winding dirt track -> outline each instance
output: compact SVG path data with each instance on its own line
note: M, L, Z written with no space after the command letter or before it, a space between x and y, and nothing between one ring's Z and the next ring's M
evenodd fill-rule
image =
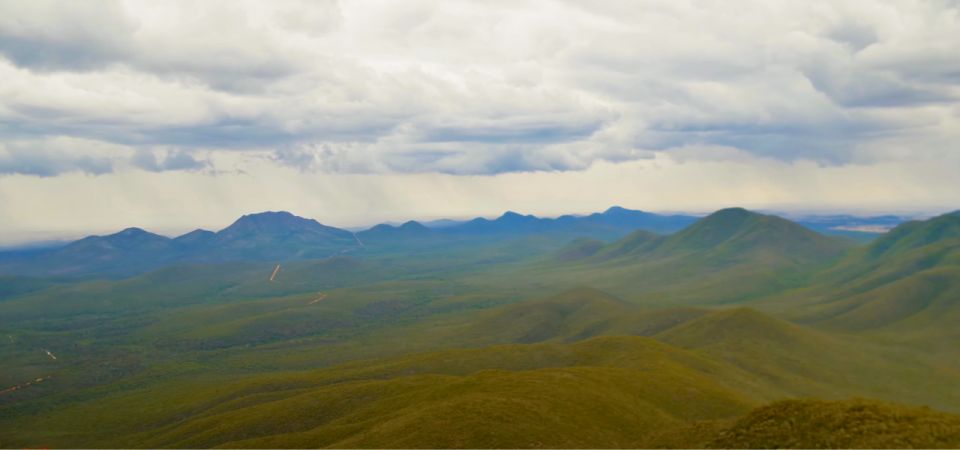
M48 375L28 382L13 386L0 391L0 395L3 395L27 388L33 385L38 384L44 381L51 379L53 375Z
M280 269L280 264L277 264L274 270L269 279L270 282L273 282Z
M326 298L326 294L322 293L319 293L318 297L309 302L308 305L312 305L317 303L322 300Z

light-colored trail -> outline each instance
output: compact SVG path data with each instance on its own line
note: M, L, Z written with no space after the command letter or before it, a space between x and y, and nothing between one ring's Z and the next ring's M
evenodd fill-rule
M56 360L57 360L57 357L48 350L44 349L43 350L51 359Z
M312 305L317 303L320 301L325 299L327 295L321 292L318 297L309 302L308 305Z
M48 375L25 383L17 385L1 390L0 391L0 395L4 395L23 389L27 388L33 385L38 384L53 377L52 375Z
M280 269L280 264L277 264L274 270L269 279L270 282L274 282L275 279Z

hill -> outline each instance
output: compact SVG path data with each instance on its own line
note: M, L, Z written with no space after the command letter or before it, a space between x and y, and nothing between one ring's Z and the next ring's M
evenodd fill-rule
M211 251L210 260L281 260L319 258L328 257L349 249L359 248L360 244L351 232L321 224L315 220L302 218L286 212L266 212L243 216L226 228L216 233L206 247Z
M550 259L528 269L540 279L548 280L560 287L570 287L574 284L589 284L624 297L640 299L646 304L657 306L728 304L758 300L793 287L804 285L812 271L830 265L842 257L853 246L850 242L820 234L782 218L755 213L738 207L718 211L671 235L661 236L640 230L598 249L595 244L573 243ZM514 270L502 276L502 283L520 283L524 281L511 281L512 275L528 277L528 272Z
M731 208L718 211L664 240L654 251L661 254L674 254L680 252L696 252L701 258L719 260L743 260L753 258L764 258L778 263L782 261L795 264L824 261L841 255L849 246L836 239L824 236L793 222L776 216L759 214L740 208Z
M473 318L467 326L453 332L449 339L464 345L503 343L574 342L593 337L607 335L625 335L652 336L664 330L707 313L709 310L697 308L671 308L652 310L642 308L599 290L585 287L579 287L545 298L524 301L497 308Z
M924 221L904 223L866 247L857 249L834 266L825 270L816 277L817 282L803 289L778 297L774 303L788 310L796 320L838 330L861 331L876 330L928 341L940 341L960 336L954 325L960 316L960 218L955 214L948 214Z
M711 448L953 448L960 446L960 416L938 412L925 408L915 408L864 400L828 401L808 400L788 400L774 403L754 410L739 419L731 426L720 431L705 444Z
M733 418L749 410L754 401L716 381L738 378L741 372L643 337L597 338L574 344L506 345L473 350L454 350L355 363L318 371L258 376L212 384L198 380L171 381L93 403L79 404L33 418L32 432L55 429L57 434L45 434L42 440L54 446L71 441L75 446L176 447L438 447L636 447L654 430L691 421ZM123 415L137 404L155 406L136 418ZM6 435L3 446L23 445L35 441L22 435L17 441Z
M549 448L691 446L691 439L723 446L759 442L787 442L811 436L812 432L794 428L770 432L789 418L816 416L816 412L783 408L783 402L751 412L753 408L785 395L779 382L696 349L684 349L645 337L609 336L568 343L511 344L471 349L456 349L353 362L326 369L224 377L164 377L144 385L145 377L133 389L31 415L8 416L0 425L21 431L0 438L2 446L23 446L41 442L51 446L142 447L302 447L499 448L544 447ZM882 436L892 439L933 426L942 437L956 431L950 415L928 412L935 420L917 419L918 428L890 426ZM841 407L839 413L827 412L830 433L843 438L842 415L856 416L858 408ZM767 427L763 417L783 417ZM851 388L838 388L837 395L848 396ZM750 326L756 317L750 313L745 325Z
M314 220L298 217L286 212L266 212L243 216L229 226L215 233L204 230L196 230L173 239L133 227L108 236L91 236L71 243L63 247L28 253L18 257L4 259L0 264L0 272L23 275L88 277L93 276L124 277L138 274L173 264L250 261L280 261L329 257L360 248L360 244L351 232L323 225Z
M400 258L412 254L447 256L452 252L481 252L491 247L518 244L526 253L556 250L562 245L562 240L582 235L600 239L619 238L637 228L665 231L674 231L694 219L687 216L666 216L614 207L602 213L546 219L508 211L494 220L480 218L435 229L410 220L399 226L382 224L357 233L329 226L282 211L273 211L244 215L225 228L216 232L198 229L172 239L132 227L108 236L92 236L58 247L18 251L0 252L0 274L9 275L89 277L127 277L173 264L251 261L268 261L273 262L323 258L360 251L373 255Z
M507 233L514 234L544 233L568 235L578 235L601 239L621 237L634 230L641 229L656 233L671 233L681 229L696 220L694 216L674 215L662 215L614 206L602 212L583 216L565 215L554 219L537 217L532 215L523 215L510 211L493 220L478 218L458 224L444 227L438 231L455 234L468 234L472 233L493 234Z
M675 307L650 310L592 288L576 288L557 295L503 306L484 314L476 315L462 327L448 328L442 340L460 347L507 343L571 343L601 336L621 336L628 335L650 337L675 347L690 350L749 372L771 399L780 396L811 396L825 398L854 394L894 400L943 405L944 398L960 399L960 391L948 389L921 390L906 388L907 379L917 383L938 379L934 384L949 383L950 375L931 375L931 364L920 356L793 324L749 308L742 307L713 310L703 308Z

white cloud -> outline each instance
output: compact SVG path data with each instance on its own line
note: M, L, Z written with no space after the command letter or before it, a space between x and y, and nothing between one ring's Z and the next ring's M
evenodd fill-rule
M402 174L471 176L506 174L536 178L536 172L588 172L600 165L650 162L656 153L672 161L766 165L778 161L786 167L887 167L936 161L960 172L954 153L960 127L960 58L960 10L955 2L842 0L805 2L760 0L742 2L525 0L508 2L354 0L350 1L180 1L104 0L79 3L38 0L0 4L0 177L43 176L48 183L61 174L117 174L193 170L191 175L223 181L224 173L238 171L262 176L291 168L302 175ZM932 171L928 196L940 198L934 187L941 172ZM84 144L45 148L57 139ZM109 155L93 147L114 148Z
M135 145L278 151L280 163L306 162L306 169L361 171L433 171L460 173L542 170L582 170L594 162L645 156L648 150L701 145L735 146L760 155L836 163L855 161L859 148L900 129L916 129L917 107L957 104L960 67L953 54L960 41L960 22L955 5L932 2L747 2L737 6L683 2L595 2L531 1L506 3L357 1L353 2L146 2L130 1L62 5L61 1L0 4L0 52L9 60L0 66L7 84L0 92L1 133L64 135ZM935 129L948 113L925 112L925 126ZM614 141L595 135L612 130L621 136Z

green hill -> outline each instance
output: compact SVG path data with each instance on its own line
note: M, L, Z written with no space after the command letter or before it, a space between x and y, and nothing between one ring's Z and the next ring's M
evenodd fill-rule
M669 236L658 236L645 231L638 231L620 240L598 249L591 247L588 252L570 247L564 258L556 258L532 267L533 272L512 268L501 275L502 283L523 284L531 277L561 287L586 284L655 306L727 304L751 301L806 284L812 271L829 265L850 250L852 244L847 241L822 235L785 219L756 213L738 207L718 211Z
M713 448L960 448L960 416L938 412L925 408L914 408L872 401L854 400L828 402L813 400L789 400L776 403L756 409L738 420L730 427L719 432L706 446Z
M898 227L868 246L857 249L837 264L817 276L812 286L778 297L775 303L789 312L789 316L799 321L835 330L854 331L881 331L907 338L919 338L926 341L960 338L960 333L955 325L960 316L960 216L949 214L921 222L909 222Z
M638 230L625 237L598 250L595 254L599 254L597 259L604 260L612 259L632 255L642 255L660 243L663 239L663 237L644 230Z
M353 363L318 371L252 376L225 380L181 378L22 419L31 422L27 428L2 420L0 425L22 431L0 439L2 446L44 445L162 447L326 447L637 447L647 435L666 426L739 416L757 402L749 385L740 393L728 386L743 386L748 374L696 354L641 337L603 337L571 344L504 345L472 350L452 350Z
M943 215L924 221L911 221L898 226L871 244L865 252L864 256L875 259L881 257L902 254L911 250L924 247L933 244L939 244L949 240L960 239L960 214L952 213Z
M730 208L718 211L695 223L689 227L669 237L660 245L656 247L656 253L665 254L687 251L702 252L701 258L739 260L760 257L773 262L786 262L796 264L827 261L840 255L850 246L843 241L822 235L793 222L776 216L759 214L740 208Z
M699 446L709 442L724 446L757 438L774 438L755 417L770 416L765 410L748 414L753 407L789 395L791 380L772 378L750 367L709 352L697 338L689 342L702 348L684 349L645 337L614 336L594 338L570 344L551 343L502 345L466 350L450 350L355 362L320 370L213 378L206 376L166 379L92 401L76 403L11 420L0 418L0 426L17 432L0 438L3 447L36 445L86 447L335 447L466 448ZM757 321L768 323L767 336L780 342L781 327L753 313L726 312L712 322L732 319L753 330ZM864 390L838 386L836 396L845 397ZM807 433L789 429L778 434L786 439ZM787 411L784 422L809 413ZM710 340L716 330L693 333ZM685 335L691 325L681 325L674 335ZM942 433L957 429L955 424L946 421ZM806 339L800 331L790 339ZM887 435L900 436L894 427Z
M587 238L579 238L572 241L555 253L555 258L560 261L573 261L583 259L594 255L604 247L605 243L599 240Z
M593 288L579 287L546 298L524 301L496 308L473 319L464 327L456 329L450 338L464 345L503 343L531 343L548 341L563 342L573 342L601 335L627 335L650 336L671 327L707 313L707 309L683 307L650 310L625 301L602 291Z
M268 281L275 262L178 265L124 279L78 281L16 278L0 279L0 329L1 389L44 377L44 382L0 395L0 447L583 447L956 446L957 416L916 407L846 399L864 397L960 412L960 327L960 215L905 224L868 245L854 248L785 220L736 208L716 212L670 237L639 231L611 244L583 238L560 247L570 237L531 232L525 239L480 246L477 240L395 253L367 248L348 255L284 262L275 281ZM322 238L328 230L301 220L279 227L246 221L232 242L244 246L243 233L264 234L266 247L277 244L298 255L305 241L282 232L299 223ZM417 235L438 232L410 224L377 232ZM508 214L503 222L534 223L531 219ZM199 242L213 238L203 231L188 237ZM360 246L351 233L334 236Z

